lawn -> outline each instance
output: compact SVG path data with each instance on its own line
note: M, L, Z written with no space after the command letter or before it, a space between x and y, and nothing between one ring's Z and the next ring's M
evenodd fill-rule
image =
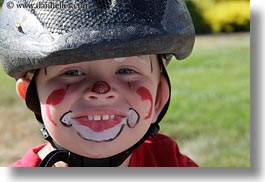
M168 114L161 125L161 130L174 138L179 144L182 151L190 156L202 166L231 167L250 166L250 43L249 34L233 34L235 35L203 36L197 37L194 51L190 57L185 61L179 62L175 61L170 63L169 67L169 71L172 83L172 100Z
M161 132L165 133L171 136L178 142L181 151L189 156L201 166L206 167L250 167L250 41L249 34L245 34L237 34L209 36L197 36L194 50L191 56L184 61L173 61L169 64L168 69L172 84L172 98L169 110L165 118L161 123ZM4 74L2 68L0 68L0 90L1 94L0 99L0 130L1 134L0 145L0 166L8 166L23 155L28 148L39 144L43 142L39 130L40 127L34 119L34 115L25 108L23 102L16 96L15 89L15 81Z

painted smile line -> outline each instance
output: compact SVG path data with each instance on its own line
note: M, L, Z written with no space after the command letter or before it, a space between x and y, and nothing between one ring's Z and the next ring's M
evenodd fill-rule
M130 128L131 128L135 127L139 120L139 115L135 110L130 108L126 116L112 114L108 114L98 115L100 114L93 115L89 115L76 118L72 118L72 112L70 111L66 113L61 117L60 121L64 126L68 127L72 127L76 129L78 133L83 139L93 141L110 141L114 139L119 135L126 124Z

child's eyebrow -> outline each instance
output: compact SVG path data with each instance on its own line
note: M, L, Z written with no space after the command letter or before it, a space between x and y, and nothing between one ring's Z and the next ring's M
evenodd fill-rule
M52 74L54 71L54 69L57 70L54 68L52 67L54 66L48 66L44 68L44 73L47 77L48 74Z
M153 66L152 61L150 55L143 55L139 56L126 57L116 58L112 59L115 60L115 61L120 63L126 61L124 62L129 62L133 61L135 64L135 61L137 61L141 62L138 64L144 65L144 67L149 67L152 74L153 72ZM134 61L132 60L130 59L134 59L134 60ZM137 59L139 60L135 60L135 59Z
M65 66L67 65L60 65L48 66L44 68L44 71L45 75L48 75L48 73L53 73L66 68L70 68L71 67L70 63L69 65Z
M150 55L145 55L143 56L139 56L137 57L141 60L144 60L145 61L145 65L149 64L147 63L146 63L145 59L148 58L149 62L148 60L150 67L149 65L151 73L153 73L153 66L152 61Z

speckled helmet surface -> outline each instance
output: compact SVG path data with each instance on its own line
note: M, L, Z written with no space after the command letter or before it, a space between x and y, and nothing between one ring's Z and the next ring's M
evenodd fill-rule
M124 57L137 55L154 54L172 54L178 59L184 59L191 53L194 44L195 34L192 20L184 2L181 0L63 0L59 1L27 0L6 0L3 4L0 16L0 59L6 73L15 78L23 77L27 71L32 70L51 65L56 65L118 57Z

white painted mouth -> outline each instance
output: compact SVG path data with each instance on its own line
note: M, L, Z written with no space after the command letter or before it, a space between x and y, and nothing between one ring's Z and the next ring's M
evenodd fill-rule
M76 129L79 136L86 140L98 142L107 141L111 141L118 137L121 132L126 125L130 128L134 128L137 124L139 120L139 114L133 109L129 109L128 113L126 114L128 115L123 118L118 118L121 116L117 116L113 114L107 115L88 115L87 117L83 117L82 122L82 123L77 119L73 119L72 116L72 112L70 111L66 113L61 117L60 121L64 126L68 127L72 127ZM108 126L109 127L103 126L114 122L115 124ZM100 130L95 130L95 128L94 127L99 127L96 125L99 125ZM93 127L90 125L95 126Z

